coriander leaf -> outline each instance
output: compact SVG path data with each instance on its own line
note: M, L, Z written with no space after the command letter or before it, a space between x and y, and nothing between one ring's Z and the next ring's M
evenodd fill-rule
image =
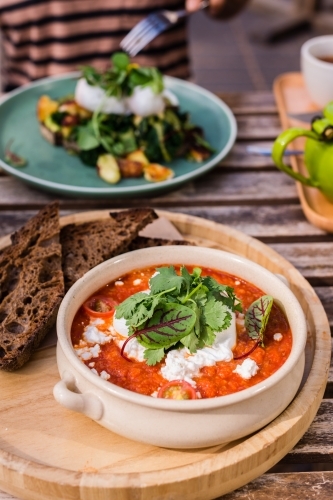
M218 300L224 303L227 307L233 311L237 310L241 312L241 307L240 302L237 298L234 292L233 288L228 286L219 284L214 278L208 276L203 279L203 283L214 296Z
M199 340L196 334L195 333L194 328L191 333L181 339L180 341L184 346L188 348L191 353L197 352L196 351L198 347Z
M247 311L245 315L245 327L250 338L261 341L260 342L263 346L264 333L266 328L270 313L273 303L273 297L268 295L264 295L257 300L252 303Z
M183 279L183 282L186 288L186 295L190 294L189 293L192 282L192 277L190 273L188 271L185 266L181 266L180 273Z
M168 267L163 267L155 269L159 273L150 279L149 283L151 290L151 294L154 295L158 293L169 291L174 288L176 293L177 291L179 295L183 282L183 278L180 276L178 276L173 266Z
M158 349L162 347L170 347L191 332L196 320L196 314L189 308L176 303L159 304L160 305L146 325L145 328L138 331L134 334L140 344L148 348Z
M211 327L204 323L201 327L200 334L200 338L198 346L198 348L202 348L208 345L209 346L213 345L214 342L216 338L216 336L214 332Z
M195 281L197 281L201 276L202 271L201 268L197 267L196 266L193 270L193 271L192 275Z
M230 311L227 306L217 301L212 297L208 301L204 308L204 314L205 320L207 325L213 329L214 331L218 332L225 329L229 327L231 322L231 315Z
M162 349L146 349L144 352L144 358L146 361L147 365L152 366L153 366L159 362L163 359L165 355L165 351L164 348L160 348Z
M150 296L143 292L139 292L127 298L126 300L116 307L116 318L119 319L121 318L130 319L132 318L136 310L143 302L147 300Z

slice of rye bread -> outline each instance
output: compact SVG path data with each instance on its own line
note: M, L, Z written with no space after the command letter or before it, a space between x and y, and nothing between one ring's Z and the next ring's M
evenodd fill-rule
M110 213L110 219L106 219L78 224L70 224L62 228L60 237L63 258L62 263L65 282L65 289L67 290L80 278L89 270L108 259L125 252L128 251L130 243L136 238L139 232L148 224L157 218L157 216L153 209L147 208L141 209L132 209Z
M56 319L57 311L64 294L64 284L61 263L61 247L59 241L60 226L59 222L58 203L52 203L44 208L11 237L12 244L4 249L0 254L0 369L7 371L13 371L24 365L38 346Z
M192 245L191 243L185 240L171 240L160 238L137 236L131 243L129 247L129 251L140 249L159 246L182 245Z

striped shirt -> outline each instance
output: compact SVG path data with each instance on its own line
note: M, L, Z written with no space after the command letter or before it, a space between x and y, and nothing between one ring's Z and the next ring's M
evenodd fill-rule
M3 69L4 90L9 90L33 80L47 76L76 70L81 65L89 64L102 70L110 64L110 55L119 49L119 43L132 27L152 11L152 3L155 10L164 9L176 10L184 7L184 0L0 0L0 28L3 40ZM159 67L163 73L183 78L189 78L189 62L187 42L186 22L183 20L151 42L134 60L140 64Z

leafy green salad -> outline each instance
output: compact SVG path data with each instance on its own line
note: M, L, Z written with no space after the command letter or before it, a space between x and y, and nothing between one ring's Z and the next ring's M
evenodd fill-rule
M96 167L100 176L108 182L117 182L124 177L139 177L143 175L151 181L165 180L171 173L163 170L155 177L151 173L145 174L151 164L163 165L179 157L192 161L201 162L208 158L214 150L204 137L203 129L192 123L188 113L181 110L176 96L164 87L163 76L156 67L141 67L131 62L125 53L117 53L112 56L110 68L102 72L90 66L82 67L82 76L77 83L74 96L67 96L54 100L45 95L40 97L37 107L37 117L43 128L42 134L55 145L61 145L71 152L78 155L84 164ZM114 168L118 167L119 175L112 176L105 175L111 169L110 165ZM107 163L108 169L104 168Z

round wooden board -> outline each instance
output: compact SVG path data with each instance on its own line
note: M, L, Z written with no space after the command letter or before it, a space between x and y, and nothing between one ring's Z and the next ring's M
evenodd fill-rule
M330 360L330 329L324 309L311 286L290 263L262 243L229 227L179 213L158 212L173 223L185 238L199 245L224 249L251 259L275 273L283 274L289 281L305 312L309 327L309 338L306 352L307 366L301 390L290 406L276 419L262 430L247 438L227 445L204 449L183 451L159 448L131 441L114 434L82 415L68 411L56 403L52 395L53 386L59 380L54 347L37 352L29 363L16 373L0 373L1 398L0 403L0 489L26 500L51 500L56 499L81 500L149 500L153 499L166 500L205 500L215 498L239 487L265 472L282 458L298 441L310 425L320 404L326 384ZM108 210L71 215L61 218L61 225L108 217ZM9 238L0 239L0 249L9 244Z

